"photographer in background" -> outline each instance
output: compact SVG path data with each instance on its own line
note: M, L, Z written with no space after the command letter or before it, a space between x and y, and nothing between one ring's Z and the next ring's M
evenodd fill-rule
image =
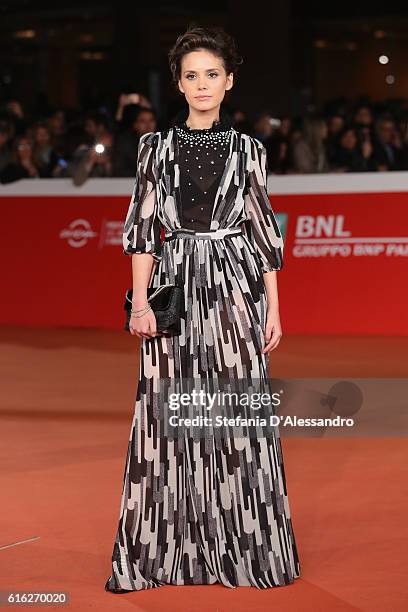
M130 177L135 175L136 170L138 146L140 137L145 134L157 130L157 122L155 114L151 108L147 108L134 104L129 104L124 108L120 130L115 134L114 141L113 164L113 175L116 177Z
M289 167L289 150L291 127L291 119L287 116L279 117L270 117L269 120L272 130L270 134L263 142L267 152L267 166L268 172L275 174L287 174Z
M141 106L145 108L152 108L152 106L148 99L144 96L140 94L136 93L132 93L126 94L127 93L122 93L119 98L118 105L116 113L115 118L118 123L122 122L124 110L127 105L136 105Z
M323 117L317 115L313 116L304 117L301 137L292 144L292 161L294 173L304 174L313 173L323 173L329 171L329 167L326 146L326 141L328 134L328 129L327 124Z
M359 141L354 124L346 124L339 132L334 142L333 150L329 158L330 166L331 170L335 172L362 172L375 170L375 163L372 156L372 146L368 139Z
M30 130L33 142L33 157L35 165L40 169L42 173L41 176L51 178L54 174L54 170L58 162L58 157L51 143L51 134L47 123L42 121L37 121Z
M35 178L46 177L47 175L44 170L36 165L33 153L33 141L28 136L20 135L14 140L9 163L6 164L0 173L0 183L7 184L25 178Z
M395 122L390 114L385 114L377 119L375 123L374 144L373 156L376 163L376 169L379 171L388 171L401 170L402 166L401 162L402 150L401 140L399 136Z
M73 182L76 186L80 186L90 177L112 177L112 153L113 135L109 130L106 118L102 115L94 113L88 115L85 120L84 129L84 138L74 152L72 158L68 164L66 175L73 177Z

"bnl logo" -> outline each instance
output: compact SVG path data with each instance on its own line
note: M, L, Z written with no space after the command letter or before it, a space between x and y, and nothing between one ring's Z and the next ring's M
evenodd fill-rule
M351 231L344 229L344 215L299 215L296 222L295 237L298 238L319 238L323 237L344 238L351 236Z

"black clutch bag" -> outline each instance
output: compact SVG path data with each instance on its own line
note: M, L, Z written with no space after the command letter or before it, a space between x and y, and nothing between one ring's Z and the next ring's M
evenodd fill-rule
M156 318L157 331L163 333L171 335L177 335L181 333L181 318L184 314L184 302L183 287L173 284L163 285L157 287L151 287L147 288L147 298ZM126 312L125 330L129 332L129 326L131 314L133 289L126 289L124 308Z

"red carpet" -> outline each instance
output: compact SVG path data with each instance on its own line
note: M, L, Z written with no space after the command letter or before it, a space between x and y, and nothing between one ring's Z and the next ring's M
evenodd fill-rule
M50 592L69 592L71 610L116 610L184 612L319 611L355 610L391 612L407 609L408 591L406 578L408 445L402 429L400 438L282 438L290 504L303 575L291 585L262 591L249 587L227 589L221 585L185 587L165 586L153 590L116 595L104 591L104 584L110 572L110 558L119 512L120 494L138 372L137 340L122 332L104 332L93 330L2 328L0 354L2 373L2 523L0 551L1 591ZM284 336L278 349L271 354L271 375L278 377L407 377L408 338L372 337Z

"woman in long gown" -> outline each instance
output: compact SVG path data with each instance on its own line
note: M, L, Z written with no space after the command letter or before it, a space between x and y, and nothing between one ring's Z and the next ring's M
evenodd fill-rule
M225 33L194 28L179 38L170 56L173 75L188 103L188 111L168 130L146 134L140 139L136 180L123 232L124 254L132 256L134 298L131 332L141 338L139 381L124 473L119 522L112 554L112 571L104 589L118 593L168 585L222 584L227 587L250 586L261 588L288 585L301 573L289 506L280 437L276 426L265 436L216 436L214 431L196 437L172 436L164 426L162 380L243 381L248 388L255 383L268 392L268 353L278 345L281 334L275 273L282 268L283 240L266 191L267 167L265 149L259 140L234 130L231 118L219 107L227 89L231 89L237 63L232 41ZM185 301L180 335L167 336L157 332L153 310L142 313L147 301L145 288L174 283L183 285ZM213 43L209 48L207 36L211 35ZM161 227L166 237L161 241Z

